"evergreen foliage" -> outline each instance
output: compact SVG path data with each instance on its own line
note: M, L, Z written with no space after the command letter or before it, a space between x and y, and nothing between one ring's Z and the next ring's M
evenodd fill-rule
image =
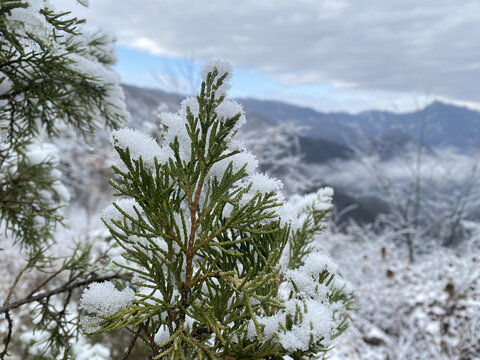
M327 350L331 340L346 328L351 296L343 291L340 280L334 281L335 267L328 258L315 249L313 239L322 229L331 207L331 189L321 189L317 193L285 201L281 192L282 182L256 172L256 160L234 137L245 119L241 105L227 99L228 82L232 72L230 65L220 60L206 65L202 73L203 80L199 94L184 101L178 114L162 114L164 129L161 145L151 138L134 130L124 129L113 133L112 141L118 156L113 169L119 177L110 183L122 198L104 211L103 220L123 253L118 265L134 276L130 280L118 283L119 290L110 283L93 284L84 291L80 305L87 313L82 320L86 333L108 332L125 328L134 334L131 346L126 352L126 357L138 338L149 347L152 359L254 359L311 358Z
M59 13L47 7L45 1L21 1L1 0L0 5L0 129L2 133L0 147L0 217L5 228L14 239L26 246L35 247L51 238L56 225L63 218L57 210L65 199L65 189L60 186L60 173L56 170L58 159L54 154L46 152L40 138L54 135L67 125L75 129L81 136L88 138L100 127L115 128L124 122L127 116L117 75L109 68L115 61L111 38L101 33L82 32L81 24L85 21L69 17L67 13Z
M97 281L115 278L119 275L111 273L105 276L96 276L104 268L102 263L93 263L90 244L74 243L69 252L64 248L59 256L58 243L64 246L68 239L55 240L54 231L64 218L61 209L69 200L69 194L61 179L58 149L48 140L65 129L73 129L85 139L91 138L97 129L118 127L128 119L118 75L110 68L115 60L112 38L98 32L92 33L81 25L84 21L54 10L43 0L16 1L0 0L0 259L1 264L13 248L18 256L14 262L20 268L0 304L0 314L6 319L2 324L2 342L0 348L0 360L12 354L11 344L18 343L21 334L17 309L27 306L29 318L23 322L44 335L46 355L52 358L68 358L78 333L78 318L70 314L76 289ZM36 277L37 281L29 288L22 283L28 277ZM23 292L16 291L21 287Z

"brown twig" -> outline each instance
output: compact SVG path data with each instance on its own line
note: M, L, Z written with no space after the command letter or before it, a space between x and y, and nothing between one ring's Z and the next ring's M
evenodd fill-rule
M129 346L126 350L123 357L122 356L122 360L126 360L131 353L141 332L143 330L143 326L141 326L134 335L129 345Z
M143 325L142 329L145 334L146 338L147 339L149 344L152 349L154 354L159 352L159 348L154 339L154 338L150 332L149 332L147 327Z
M8 305L8 304L10 300L13 295L15 289L21 277L29 266L30 264L31 263L27 263L27 264L17 275L9 290L8 294L5 301L3 305L5 306Z
M202 175L198 183L194 198L189 200L190 203L189 206L191 221L191 226L187 249L186 258L185 281L183 288L181 291L182 298L182 302L183 306L187 306L189 299L191 285L193 272L193 262L194 252L195 238L196 232L199 226L199 222L197 220L197 211L201 193L204 185L205 177ZM185 319L185 314L182 314L182 319Z
M51 275L46 279L38 286L27 295L27 297L31 297L32 296L36 293L43 287L47 284L62 272L66 270L66 269L63 265L60 269ZM62 286L67 286L83 275L84 275L84 271L80 271L74 276L69 278L68 281Z
M0 355L0 359L2 359L3 360L6 355L8 355L7 350L8 352L8 346L10 342L12 333L12 326L13 328L12 320L11 320L9 312L8 311L5 313L5 317L8 323L8 327L7 334L2 341L4 345L4 349Z
M38 294L38 295L26 297L17 301L10 303L0 307L0 314L19 307L25 304L41 300L64 292L68 292L76 288L88 285L94 282L99 282L111 280L117 278L121 278L125 276L118 274L114 275L91 278L68 285L64 285L55 289Z

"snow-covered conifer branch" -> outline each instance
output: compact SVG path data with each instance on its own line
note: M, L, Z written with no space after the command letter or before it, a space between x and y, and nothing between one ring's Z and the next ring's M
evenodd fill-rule
M8 328L0 349L0 359L10 354L12 342L17 344L21 336L18 330L25 323L35 327L49 345L47 356L67 358L71 354L72 340L78 329L78 318L69 313L77 289L100 279L111 278L111 274L99 276L95 273L105 268L100 262L95 264L89 244L70 243L68 251L59 252L59 243L65 246L66 239L57 242L54 234L64 219L62 208L70 201L70 195L62 181L60 166L61 156L50 138L67 129L80 135L85 139L91 139L97 129L120 127L129 117L124 103L118 75L112 69L115 59L112 37L99 32L93 32L84 27L84 21L53 9L48 1L40 0L0 1L0 256L3 263L24 266L25 271L11 276L16 279L5 286L9 295L3 299L0 308L8 323ZM26 278L37 280L25 294ZM17 258L4 260L11 249ZM24 320L17 317L17 312L28 313ZM39 315L34 321L32 314Z
M116 264L134 275L131 282L122 284L125 289L115 289L111 283L94 285L84 293L85 331L96 333L126 328L144 339L154 359L173 358L273 358L311 356L327 349L331 340L345 329L351 298L333 280L336 270L332 262L313 247L313 237L322 230L331 207L331 189L322 189L314 194L285 201L281 182L257 171L257 160L234 137L245 121L242 107L226 97L233 68L227 63L219 60L207 63L201 73L203 81L199 95L184 100L178 113L161 115L165 130L159 142L135 130L123 129L112 133L112 141L117 154L113 168L119 177L111 182L118 196L125 197L104 210L103 221L118 244L123 250L123 261ZM97 291L108 287L111 296L101 297Z

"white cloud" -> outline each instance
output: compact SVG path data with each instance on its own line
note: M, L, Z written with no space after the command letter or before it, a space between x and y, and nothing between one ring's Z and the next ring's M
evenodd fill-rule
M296 84L333 83L361 90L429 93L447 98L478 103L480 91L480 43L477 38L480 33L480 2L463 0L387 1L383 0L347 1L323 0L217 0L144 0L135 2L112 0L91 0L88 12L89 22L106 28L117 34L119 44L156 54L175 56L195 53L200 59L222 57L228 59L237 67L261 70L281 83ZM66 0L55 0L58 7L66 4Z

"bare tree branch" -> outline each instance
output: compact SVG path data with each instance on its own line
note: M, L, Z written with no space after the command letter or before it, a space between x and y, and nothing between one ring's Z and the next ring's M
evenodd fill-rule
M33 296L28 296L24 298L6 305L0 307L0 314L19 307L25 304L41 300L64 292L68 292L72 290L83 286L88 285L94 282L99 282L106 281L118 278L123 278L126 276L123 274L117 274L113 275L100 277L96 277L73 283L68 285L68 284L49 291L43 292L37 295Z

